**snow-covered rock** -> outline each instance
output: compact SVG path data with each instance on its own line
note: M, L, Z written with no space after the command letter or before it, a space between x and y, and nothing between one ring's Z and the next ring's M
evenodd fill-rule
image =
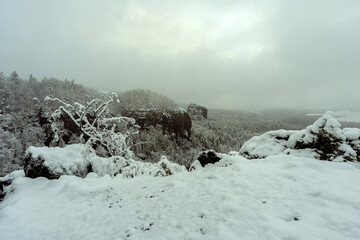
M268 156L280 154L280 153L284 152L287 147L288 142L289 138L292 134L296 133L298 131L284 130L277 130L275 131L271 131L264 134L260 136L256 136L252 138L248 141L244 143L240 150L240 154L245 157L249 159L253 159L264 158Z
M360 161L360 129L340 129L341 125L336 119L332 117L330 111L321 117L313 124L302 130L296 131L281 130L268 132L260 136L253 137L248 141L244 143L239 152L241 155L251 159L263 158L270 156L281 154L300 156L332 161Z
M68 145L63 148L57 147L29 147L26 152L25 159L25 167L24 165L25 176L33 178L40 177L45 177L49 179L56 179L63 175L72 175L81 177L85 177L88 171L88 165L82 155L82 151L85 145L79 144L74 144L72 145Z
M222 156L221 154L217 153L213 150L206 150L208 151L204 151L200 152L197 158L197 160L201 165L203 167L208 164L213 164L221 160Z
M24 177L24 171L20 170L16 170L18 171L14 171L7 175L3 177L0 177L0 203L5 196L6 190L6 189L13 181L15 179L19 177Z
M111 176L121 175L125 178L131 178L142 175L155 176L165 176L174 174L186 170L183 166L170 162L166 157L162 157L157 164L137 161L119 156L115 156L107 158L97 156L94 154L84 155L85 146L81 144L76 144L72 145L69 145L63 148L57 147L31 147L27 150L26 154L24 171L26 177L36 178L37 177L45 177L49 179L57 179L61 176L66 175L70 175L84 178L89 172L93 172L100 176L110 175Z

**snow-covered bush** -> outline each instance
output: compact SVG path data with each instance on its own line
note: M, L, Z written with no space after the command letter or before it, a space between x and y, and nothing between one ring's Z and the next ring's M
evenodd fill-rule
M165 156L162 156L160 160L157 164L158 169L159 169L156 174L156 176L165 176L174 175L174 174L179 172L186 171L186 168L183 166L179 165L175 163L170 162Z
M101 176L108 174L112 176L122 175L122 177L127 178L132 178L143 175L150 176L165 176L172 175L179 172L186 171L185 167L171 162L163 155L158 163L151 163L138 161L131 159L126 159L122 157L116 156L108 158L98 157L94 156L90 161L92 171Z
M341 125L336 119L331 116L331 112L327 112L313 124L302 130L296 131L285 130L273 131L264 134L260 136L254 137L245 143L243 145L240 150L240 154L250 159L263 158L272 155L284 154L311 157L323 160L336 161L360 161L360 130L347 128L347 129L340 130Z
M79 137L79 141L86 142L86 146L95 149L98 155L107 156L121 156L127 158L132 157L131 145L129 142L129 137L138 132L134 119L126 117L114 117L109 108L109 104L116 100L117 94L114 93L109 96L107 101L99 99L94 99L85 105L76 102L73 104L69 104L57 98L45 97L46 101L58 102L62 105L51 115L52 122L51 126L54 133L53 141L59 144L61 141L65 141L69 139L74 135Z
M349 150L345 142L346 138L342 133L341 128L340 130L341 125L336 119L332 117L329 111L320 118L313 124L309 126L305 129L291 135L288 141L288 147L294 149L304 149L308 148L312 149L316 149L316 151L319 155L320 159L325 160L333 160L338 156L342 155L348 160L356 160L356 157L349 153Z
M343 129L342 130L342 134L346 137L346 141L347 145L351 147L355 152L357 157L357 161L360 161L360 129L356 128L345 128Z

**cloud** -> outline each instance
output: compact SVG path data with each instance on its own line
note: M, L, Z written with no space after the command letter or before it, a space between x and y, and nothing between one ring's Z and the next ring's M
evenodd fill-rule
M360 33L358 29L360 22L360 1L307 1L200 1L162 1L158 0L140 1L51 1L39 0L29 1L13 0L0 3L1 70L8 74L15 69L24 77L32 73L39 78L45 76L74 79L79 83L96 88L126 90L134 88L147 88L167 95L182 103L195 102L211 107L233 109L247 109L277 107L302 107L315 106L347 108L357 108L360 97L356 90L360 88Z

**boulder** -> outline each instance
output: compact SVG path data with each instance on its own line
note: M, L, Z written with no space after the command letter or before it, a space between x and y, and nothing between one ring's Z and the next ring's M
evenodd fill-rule
M191 135L191 131L192 123L191 119L189 115L185 110L181 109L176 109L163 111L158 109L142 109L140 110L126 110L122 111L122 115L128 117L134 118L136 122L143 130L149 128L147 127L153 126L160 125L164 134L167 132L170 134L174 134L178 137L185 138L189 138Z
M83 149L83 145L79 144L72 144L74 145L69 145L63 148L57 147L29 147L26 152L25 159L25 164L24 168L25 176L32 178L41 177L45 177L49 179L58 179L62 175L72 175L81 177L85 177L88 171L88 165L84 159L81 153Z
M203 167L208 164L213 164L221 160L221 156L218 154L213 150L207 150L209 151L204 151L200 152L200 153L197 158L197 161L199 161L202 167Z
M298 131L286 130L276 130L267 132L262 135L253 137L242 145L239 154L249 159L255 159L264 158L268 156L275 155L282 153L287 149L288 140L291 135Z

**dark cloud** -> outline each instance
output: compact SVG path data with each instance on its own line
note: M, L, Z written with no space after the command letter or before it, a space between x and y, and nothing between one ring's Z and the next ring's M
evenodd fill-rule
M165 94L182 103L195 102L216 108L239 109L278 107L294 107L357 108L360 97L358 93L360 86L360 1L214 1L105 1L76 1L14 0L0 2L0 68L8 74L15 69L24 78L31 73L40 78L44 76L73 79L85 85L102 89L128 90L134 88L146 88Z

